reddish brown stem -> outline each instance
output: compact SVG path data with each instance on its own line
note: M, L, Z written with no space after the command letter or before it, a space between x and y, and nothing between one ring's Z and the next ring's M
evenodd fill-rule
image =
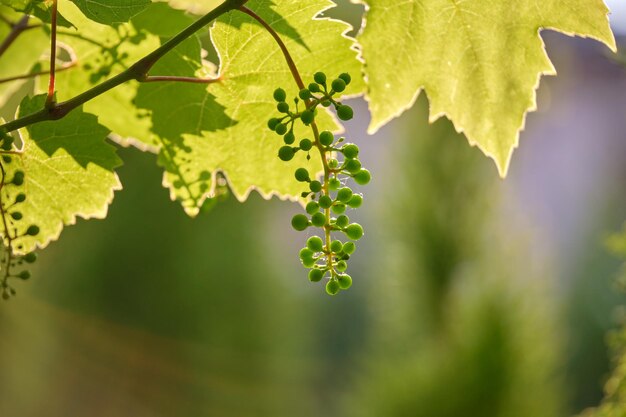
M21 75L3 78L0 78L0 84L18 80L32 78L41 75L49 74L50 70L44 70ZM75 61L73 61L57 67L56 66L55 72L61 72L67 70L75 66L78 63Z
M56 63L56 54L57 44L56 40L57 30L57 0L53 0L52 4L51 15L51 36L50 59L50 73L49 78L48 93L45 105L46 108L52 108L54 105L55 77Z

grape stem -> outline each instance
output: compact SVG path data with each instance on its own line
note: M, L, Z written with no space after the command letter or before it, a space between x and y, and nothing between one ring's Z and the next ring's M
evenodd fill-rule
M136 62L124 71L80 94L66 101L59 103L55 103L36 112L19 118L0 126L0 130L8 132L39 122L60 119L76 108L110 90L126 82L133 80L141 82L147 80L149 71L162 57L196 32L224 14L242 7L249 0L225 0L224 2L191 24L150 53Z
M30 17L27 14L16 23L12 23L5 20L7 24L11 25L11 31L6 37L0 45L0 56L2 56L6 51L20 35L25 31L39 26L41 25L29 25L28 22Z
M299 89L301 90L306 88L295 63L287 47L278 34L263 18L247 7L243 5L238 9L256 20L262 27L266 29L276 42L281 50L294 80ZM314 120L310 125L314 136L314 145L319 151L324 169L323 194L330 197L328 182L332 171L329 167L325 147L319 142L319 130ZM325 252L327 260L327 267L332 276L336 275L333 265L332 258L332 252L330 248L332 227L330 224L331 212L330 207L324 210L326 221L323 227L325 234ZM312 101L309 99L304 101L306 109L310 109L314 106Z
M54 107L54 96L55 88L56 70L57 30L57 16L58 14L57 9L58 4L57 0L53 0L51 11L51 36L50 57L49 80L47 96L45 104L45 107L49 109Z
M27 79L35 77L41 75L49 74L49 70L41 70L43 71L38 71L11 77L4 78L0 78L0 84L18 80ZM77 62L74 58L73 60L62 65L56 67L56 73L61 72L67 70L76 66Z

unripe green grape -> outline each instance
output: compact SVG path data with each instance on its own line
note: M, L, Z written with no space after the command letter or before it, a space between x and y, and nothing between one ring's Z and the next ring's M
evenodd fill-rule
M333 82L331 84L332 89L337 92L342 92L345 90L346 86L346 85L345 81L340 78L333 80Z
M321 252L323 249L323 242L321 238L317 236L313 236L308 239L306 244L309 249L315 252Z
M12 149L13 142L13 138L10 136L6 136L3 141L1 147L3 150L8 151Z
M312 148L313 144L311 140L304 138L306 139L302 139L299 144L301 150L302 149L304 151L308 151Z
M327 293L330 295L335 295L339 292L340 288L340 286L336 279L332 279L327 282L327 283L325 288Z
M24 261L28 263L34 263L37 259L37 254L33 252L29 253L27 253L27 254L23 256Z
M353 118L353 111L351 107L346 105L339 105L336 110L338 116L341 120L345 121L349 120Z
M286 99L286 92L282 88L278 88L274 91L273 95L274 99L278 102L284 102Z
M26 270L22 271L21 271L18 276L20 279L25 280L29 279L31 276L30 272Z
M347 203L351 208L357 208L361 206L363 201L363 197L362 196L358 194L354 194L351 198Z
M24 178L24 172L19 170L15 172L14 175L12 182L13 184L18 185L18 186L23 184Z
M344 261L342 260L336 263L335 269L340 272L343 272L347 270L347 263Z
M352 284L352 279L349 275L345 274L343 274L338 276L337 281L341 289L345 290L350 288Z
M341 150L344 156L348 159L353 159L357 157L359 152L359 149L357 145L353 144L347 144L343 146L342 150Z
M311 218L311 222L314 226L319 227L320 227L324 226L326 222L326 218L325 214L321 212L316 212L318 213L313 214Z
M335 223L337 227L342 228L346 227L349 223L349 219L348 216L344 215L339 215L341 216L338 216Z
M270 130L274 131L276 127L280 122L281 121L277 118L271 118L270 120L269 118L267 125Z
M302 231L306 229L309 225L309 221L306 215L302 214L297 214L292 218L291 223L292 227L296 230L298 231Z
M40 228L36 225L33 225L29 226L26 232L26 234L32 236L37 236L35 235L39 234Z
M353 195L353 194L352 190L348 187L344 187L340 189L339 189L337 193L337 200L342 201L340 202L346 203L350 200Z
M311 92L320 92L320 89L318 84L316 83L310 83L308 87L308 90Z
M326 75L322 72L316 72L313 77L316 83L323 85L326 83Z
M25 201L26 199L26 195L22 193L17 194L17 195L15 199L15 203L20 203Z
M319 135L319 143L325 146L328 146L332 144L334 140L334 135L329 131L322 131Z
M333 103L329 100L323 100L321 103L322 106L324 107L328 107Z
M356 246L354 242L349 242L351 241L347 242L343 245L343 252L348 255L349 255L353 254L356 249Z
M311 91L305 88L299 91L299 97L303 100L307 100L311 98Z
M362 166L361 162L357 159L348 159L344 164L343 169L353 174L357 173L360 170Z
M333 177L334 178L329 179L329 184L328 182L329 190L333 191L338 189L341 187L341 183L337 178Z
M342 79L346 85L350 84L351 80L351 76L347 73L343 73L339 75L338 78Z
M286 125L282 123L278 123L275 127L275 132L280 135L284 135L287 131L287 129L288 129Z
M346 208L345 204L341 203L335 203L331 208L332 212L336 214L341 214L345 212Z
M330 208L332 205L332 200L329 196L325 195L324 195L319 198L319 206L325 209Z
M11 217L15 220L21 220L23 216L21 212L13 212L12 214L11 212Z
M279 158L283 161L289 161L293 158L295 153L293 148L289 146L283 146L279 149L278 154Z
M296 180L300 182L306 182L310 180L309 171L305 168L299 168L295 171L294 175Z
M309 184L309 186L312 192L316 193L321 191L322 189L322 185L319 181L315 180Z
M357 223L353 223L349 225L344 229L345 234L352 240L356 240L360 239L363 235L363 229L361 225Z
M9 155L3 155L2 158L3 162L8 163L6 164L11 163L12 159Z
M283 101L284 102L279 102L277 105L277 110L282 113L288 113L289 111L289 104Z
M341 252L343 245L341 241L337 240L333 240L330 245L330 248L333 253L337 253Z
M301 262L304 267L308 268L312 268L315 264L316 260L312 258L307 258L305 259L301 259Z
M319 205L318 203L314 201L309 201L311 202L308 202L305 209L308 214L311 215L319 211Z
M295 136L292 130L291 130L285 134L283 138L284 143L288 145L289 145L293 144L295 140Z
M314 120L315 115L314 115L313 111L307 110L306 110L302 112L300 117L302 121L305 125L307 125L311 124Z
M308 277L311 282L319 282L324 277L325 271L324 271L320 269L311 269L309 272Z
M313 251L307 247L300 249L299 256L301 260L304 260L313 259L314 253L314 251Z
M370 172L366 169L362 169L352 176L353 177L356 183L360 185L365 185L370 182L371 178L371 176Z

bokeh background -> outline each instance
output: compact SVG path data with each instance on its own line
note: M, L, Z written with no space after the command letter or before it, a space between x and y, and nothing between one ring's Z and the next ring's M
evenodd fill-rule
M366 234L350 264L354 287L336 297L326 296L321 285L309 283L297 257L306 236L290 229L289 220L300 207L276 200L264 201L255 194L243 205L230 198L195 219L187 218L177 203L169 201L153 156L130 149L119 150L126 164L118 171L125 188L116 195L107 220L82 222L65 230L60 241L41 252L32 280L18 285L18 296L0 306L0 417L62 416L377 417L558 417L572 415L599 403L610 366L605 333L616 326L615 310L624 300L613 285L620 264L604 248L605 236L619 229L626 218L626 55L612 56L596 42L542 32L559 77L543 78L538 94L539 111L529 115L507 179L499 179L494 165L443 120L427 124L427 101L423 95L412 109L371 137L365 133L369 115L364 100L352 100L358 117L345 125L349 139L361 145L363 162L374 174L374 181L363 190L367 203L352 216L365 226ZM615 0L612 19L622 47L626 47L626 4ZM358 27L362 7L344 2L327 14L352 21Z

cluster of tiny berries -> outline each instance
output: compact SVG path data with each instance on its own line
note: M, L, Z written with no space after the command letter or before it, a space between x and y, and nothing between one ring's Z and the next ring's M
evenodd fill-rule
M26 196L23 192L19 191L24 183L25 175L22 170L15 170L11 179L7 178L6 167L12 163L14 157L11 153L13 149L13 138L9 135L4 134L1 139L0 148L1 159L0 166L0 210L2 230L2 235L4 243L4 253L2 259L2 269L0 273L0 285L3 300L7 300L16 294L15 290L10 284L11 279L27 280L31 276L30 271L24 269L19 272L12 271L17 267L27 264L33 264L37 259L37 254L32 252L22 255L15 255L13 246L15 239L25 236L37 236L41 229L36 225L29 225L24 232L18 233L15 223L23 219L23 214L19 210L20 205L26 200ZM19 190L12 199L9 194L7 186Z
M318 134L315 124L316 110L319 105L326 107L333 106L340 120L350 120L353 116L352 108L337 101L332 97L337 93L343 92L351 80L350 74L344 73L328 84L325 73L317 72L314 76L314 82L302 89L293 101L295 106L293 111L287 101L287 94L282 88L275 89L274 98L277 102L277 110L285 116L270 119L267 124L270 129L283 137L284 145L278 151L279 158L284 161L290 161L298 151L306 152L309 160L311 151L314 147L320 152L324 166L324 176L321 182L315 179L305 167L297 168L294 175L297 181L308 184L308 189L302 193L302 197L307 199L306 214L298 214L293 217L291 223L295 230L303 231L310 227L320 228L323 237L311 236L300 252L300 258L303 266L310 269L308 276L310 281L317 282L326 279L326 293L333 295L352 286L352 278L346 273L348 260L357 248L354 242L363 236L363 227L357 223L351 223L349 218L345 213L347 208L359 208L364 200L361 194L357 194L345 184L350 178L360 185L366 185L371 179L370 172L362 167L358 157L359 149L356 144L344 143L345 137L336 138L330 131L323 131ZM313 139L303 138L295 145L294 125L298 120L307 126L312 125ZM342 232L349 240L344 242L331 237L333 232ZM301 101L303 109L299 111Z

